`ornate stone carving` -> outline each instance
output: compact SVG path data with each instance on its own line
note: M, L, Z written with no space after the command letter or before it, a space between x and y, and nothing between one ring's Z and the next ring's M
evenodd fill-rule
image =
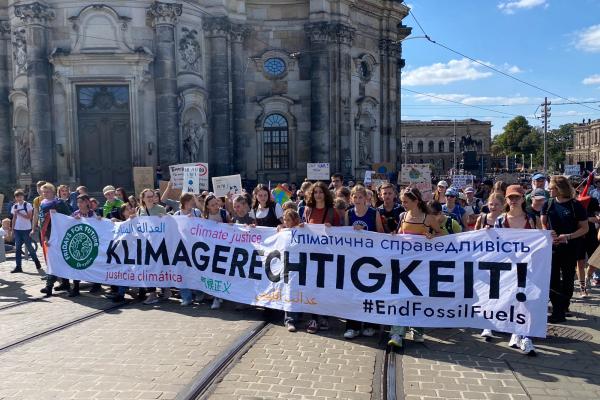
M182 5L175 3L165 3L157 1L150 6L147 12L150 17L153 18L154 25L163 24L174 24L182 13Z
M245 25L237 24L231 24L231 39L234 41L239 42L243 42L250 34L252 30L251 28Z
M10 35L11 31L11 27L9 21L0 20L0 37L7 35Z
M203 154L203 142L207 132L206 127L201 126L196 120L191 119L183 124L183 141L184 157L186 162L196 162L202 158Z
M48 5L38 2L32 2L34 3L22 4L18 4L14 6L14 12L16 17L21 19L24 22L28 24L31 23L45 23L55 18L55 12Z
M356 29L350 26L339 23L320 22L316 23L312 23L305 25L305 29L312 43L325 42L331 42L349 45L352 45Z
M31 155L30 150L32 142L32 133L28 129L24 129L19 132L19 131L15 129L15 135L20 171L23 175L31 172Z
M379 48L382 54L387 55L394 58L399 56L399 48L400 44L396 41L394 41L388 38L383 38L385 39L380 39L379 44Z
M367 53L363 53L358 57L353 60L357 74L363 83L369 82L372 78L375 70L375 66L378 64L376 60L372 55Z
M230 21L227 16L209 17L204 16L203 21L203 29L213 36L222 36L226 35L230 32L232 25Z
M372 152L373 136L377 127L377 119L373 116L377 115L377 101L371 97L363 97L357 101L359 110L355 118L355 128L358 139L359 165L364 166L368 165L372 163Z
M14 31L13 48L13 55L15 71L15 75L23 74L27 72L27 51L26 34L25 29L21 28Z
M201 71L201 47L197 37L198 32L193 29L191 30L184 27L181 31L181 38L179 41L179 52L181 61L181 67L182 69L198 73Z

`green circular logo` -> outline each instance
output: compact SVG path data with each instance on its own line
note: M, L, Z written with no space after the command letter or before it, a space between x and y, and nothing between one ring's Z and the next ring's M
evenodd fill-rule
M61 252L66 263L75 269L82 270L87 268L92 265L98 255L99 241L98 234L90 225L82 224L78 224L68 229L64 236L61 246Z

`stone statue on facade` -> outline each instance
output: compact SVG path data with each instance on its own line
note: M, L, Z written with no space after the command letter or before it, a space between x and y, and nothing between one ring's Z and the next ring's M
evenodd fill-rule
M362 125L359 128L359 163L362 165L366 165L371 162L370 149L370 129Z
M30 130L25 129L20 132L21 133L17 132L16 135L17 153L19 161L20 172L25 174L31 172L31 155L30 151L31 143L32 136Z
M461 137L460 144L461 151L475 151L476 149L476 141L472 139L471 135L467 133L467 136L465 136Z
M200 73L200 68L201 50L199 42L196 37L197 31L192 29L182 28L182 37L179 42L179 51L182 62L182 69Z
M194 120L188 120L183 127L183 146L185 161L188 162L198 162L202 156L202 141L205 135L205 129L198 123Z
M14 33L13 50L13 55L16 75L26 73L27 69L27 46L25 36L25 29L19 29Z

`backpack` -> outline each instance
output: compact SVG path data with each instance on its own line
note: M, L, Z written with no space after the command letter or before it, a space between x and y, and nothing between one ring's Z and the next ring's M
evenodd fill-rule
M221 208L219 210L221 218L223 223L227 223L228 222L227 215L227 211L225 209Z
M556 199L554 198L550 198L547 204L546 215L547 217L549 212L555 204L554 200ZM572 215L575 216L574 203L574 202L578 200L572 199L571 203L571 207ZM547 218L548 225L548 229L552 230L553 228L552 229L550 218ZM574 220L575 224L573 231L577 230L577 221L575 221Z
M453 224L453 219L452 217L448 217L447 219L446 217L445 228L449 235L454 233Z

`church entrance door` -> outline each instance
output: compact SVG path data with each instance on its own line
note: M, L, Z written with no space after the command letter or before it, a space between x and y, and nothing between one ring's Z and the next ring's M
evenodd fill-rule
M121 186L127 189L133 188L132 181L132 166L130 112L129 89L127 85L77 85L78 115L79 161L80 182L92 192L101 190L105 185Z

